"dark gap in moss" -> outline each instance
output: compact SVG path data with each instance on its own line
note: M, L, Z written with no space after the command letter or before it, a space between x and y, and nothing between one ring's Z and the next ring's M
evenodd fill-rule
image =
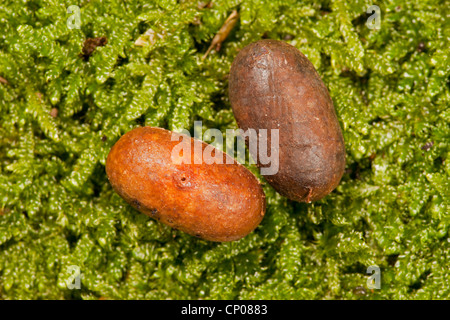
M65 162L69 160L70 156L70 154L66 151L65 150L61 152L54 155L57 156L62 162L66 163Z
M141 89L144 81L146 77L146 75L133 75L129 76L130 83L136 84L136 87L140 89ZM114 83L116 83L115 80Z
M402 29L400 27L402 26L400 21L396 20L395 20L391 22L390 21L392 30L396 30L397 31Z
M84 289L78 290L80 289L75 289L71 290L67 289L67 291L64 291L64 299L69 300L83 300L82 295L82 293L88 294L92 294L92 292L88 290ZM81 282L81 288L83 287L82 283L82 279Z
M317 243L318 240L315 238L314 233L313 231L317 231L316 227L316 225L312 225L305 228L303 229L302 227L302 235L304 235L304 240L308 243ZM323 229L323 225L322 223L317 226L318 229ZM315 232L317 233L319 232Z
M110 77L103 83L104 89L109 91L113 89L114 88L116 84L116 80L114 78ZM144 78L143 76L142 78Z
M74 120L78 120L81 122L85 122L87 118L86 116L88 112L90 106L86 103L83 103L82 106L81 110L74 114L72 117Z
M70 37L71 36L67 36L57 39L55 39L55 42L61 47L62 47L70 45L69 43Z
M358 77L359 81L364 87L366 90L369 82L369 80L372 74L372 70L370 69L368 69L366 73L362 76L360 76Z
M361 26L361 25L365 25L368 19L373 13L369 14L365 13L362 14L352 20L351 22L354 27Z
M119 56L116 63L116 67L118 67L128 64L129 60L129 58L127 57L123 57Z
M415 49L411 49L413 50L408 51L405 55L398 60L398 62L400 66L407 62L411 61L413 59L411 59L414 54L416 54L416 53ZM398 74L397 76L399 76Z
M9 247L17 243L18 242L13 236L12 238L8 240L1 244L0 245L0 251L4 252ZM0 274L1 276L1 272Z
M164 119L159 120L160 125L159 126L159 127L164 128L169 128L169 124L168 119L167 117L162 118Z
M405 210L407 211L403 211L400 215L400 220L401 220L403 224L407 225L412 219L412 217L410 215L409 211Z
M412 284L408 286L408 293L421 289L423 287L424 283L427 279L431 272L430 270L426 270L426 271L422 273L418 279Z
M98 163L95 167L93 171L92 177L91 179L93 191L93 196L96 198L100 197L100 195L104 189L108 186L103 182L107 181L106 173L105 168L102 164Z
M64 177L61 173L58 173L54 175L55 183L58 184L59 184Z
M327 13L331 13L332 11L331 6L331 2L329 1L323 1L325 2L321 4L320 10L323 12Z
M75 248L78 241L81 237L81 235L76 235L75 233L68 229L66 229L65 232L65 237L69 246L69 247L71 250Z
M346 274L353 274L351 273L363 274L365 275L367 271L367 266L366 266L358 261L358 262L355 263L344 268L343 273Z
M140 21L137 26L137 32L140 36L141 35L147 31L150 27L146 21Z
M361 232L366 243L369 243L370 241L370 231L371 229L369 224L367 221L364 217L360 217L362 218L358 221L358 226L357 230Z
M358 75L356 72L348 69L346 69L341 72L340 76L345 77L350 79L356 87L361 87L365 89L367 88L368 81L370 77L370 70L363 76Z
M118 235L125 231L123 227L122 226L122 222L119 217L117 217L114 222L114 226L117 231L117 235ZM110 187L109 183L108 185L108 189Z
M94 37L93 24L92 22L88 22L88 23L82 25L81 29L86 38L92 38Z
M441 156L434 159L433 164L436 169L440 169L443 165L444 164L444 160Z
M202 41L194 36L193 39L194 49L199 53L205 53L210 45L211 44L205 41ZM192 25L188 27L190 32L188 33L196 35L195 34L197 26ZM212 37L211 40L212 42Z
M361 176L360 174L361 172L361 168L359 163L357 161L349 166L348 172L352 180L361 180Z
M128 277L130 272L129 267L128 265L123 267L124 271L123 273L122 271L122 275L119 281L121 283L125 283L125 281L126 281ZM130 257L127 258L130 259Z
M230 109L229 104L227 104L227 98L225 97L224 96L223 92L215 92L211 95L212 109L216 111L225 110ZM227 92L228 92L228 82L227 82L224 87L224 91Z
M43 66L50 65L52 63L52 59L46 56L39 56L34 58L35 64L36 65ZM39 91L42 89L45 89L42 85ZM45 90L41 90L43 91Z
M35 139L42 140L46 140L47 138L45 134L39 125L38 126L37 120L33 120L33 134ZM37 154L36 151L35 154Z
M135 120L136 123L140 126L145 126L145 121L146 115L145 113L136 119Z
M392 254L387 256L387 261L389 266L395 266L396 263L398 259L399 255L400 254Z
M370 125L374 126L373 125L375 124L383 121L383 119L381 119L381 118L377 116L376 118L371 121Z
M320 53L321 59L321 65L320 70L326 70L330 68L331 64L331 57L327 55L323 52Z
M25 8L26 6L33 14L35 16L35 12L42 8L39 3L31 2L27 1L25 4ZM37 22L40 22L36 17L33 20Z
M364 104L364 105L369 106L370 103L367 95L367 91L365 90L361 90L360 92L361 98Z

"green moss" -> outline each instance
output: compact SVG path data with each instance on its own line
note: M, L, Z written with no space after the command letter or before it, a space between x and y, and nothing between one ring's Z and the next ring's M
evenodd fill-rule
M368 1L285 1L257 0L213 1L212 7L199 8L198 1L122 1L4 0L0 6L0 76L8 82L0 85L0 298L85 298L154 299L158 298L253 299L450 299L449 177L450 69L450 20L446 1L381 1L381 30L366 27ZM286 40L304 52L315 65L329 89L343 129L347 153L347 170L338 188L323 200L313 204L293 203L278 195L265 183L269 211L258 229L238 242L220 244L203 241L171 229L133 210L111 189L104 171L105 158L117 138L138 125L153 125L171 129L192 128L194 120L202 120L206 128L236 128L227 95L227 74L238 49L263 37ZM240 20L220 49L201 60L215 34L233 9L240 11ZM85 38L106 36L108 44L97 48L87 61L80 56ZM381 267L381 289L368 290L366 268L372 264ZM79 266L83 274L81 290L69 290L66 285L71 264ZM67 29L67 7L76 3L81 9L81 29ZM135 41L151 28L145 46L135 46ZM58 108L58 117L50 116L51 108Z

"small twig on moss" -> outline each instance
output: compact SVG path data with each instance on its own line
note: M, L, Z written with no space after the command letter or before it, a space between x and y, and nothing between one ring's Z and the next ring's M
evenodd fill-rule
M200 2L199 1L198 7L197 5L198 9L208 8L211 8L213 5L212 1L207 1L203 2L204 1Z
M224 40L226 39L238 20L239 16L237 10L234 10L226 20L223 25L213 39L210 46L202 58L203 61L214 47L216 51L219 51L221 45Z
M50 115L54 118L56 118L58 115L58 109L56 108L52 108L50 112Z
M9 84L9 82L4 78L0 76L0 83L7 84Z
M81 56L83 57L85 61L88 61L90 56L91 56L95 49L100 46L105 46L108 42L106 37L99 37L95 38L87 38L84 42Z

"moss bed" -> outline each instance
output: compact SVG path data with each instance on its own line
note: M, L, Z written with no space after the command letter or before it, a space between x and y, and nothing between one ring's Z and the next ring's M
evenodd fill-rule
M2 0L0 4L0 299L446 299L450 298L449 176L450 100L450 15L447 1L334 1L214 0L209 4L198 1L84 0ZM202 120L204 128L236 128L227 93L227 76L231 62L241 48L262 38L282 39L296 46L312 61L330 91L343 132L347 151L347 170L338 188L323 200L312 204L295 203L278 195L268 184L264 184L269 209L257 230L238 242L218 243L203 241L167 227L132 209L112 190L105 173L105 159L112 145L125 133L139 125L160 126L171 130L192 129L195 120ZM236 9L241 17L218 51L213 50L202 60L213 38L231 12ZM381 289L367 288L368 266L380 266ZM365 10L374 3L381 8L379 29L369 28L366 23L373 15ZM81 288L72 290L66 286L74 264L82 271ZM80 8L80 28L68 28L77 22L67 8L73 4Z

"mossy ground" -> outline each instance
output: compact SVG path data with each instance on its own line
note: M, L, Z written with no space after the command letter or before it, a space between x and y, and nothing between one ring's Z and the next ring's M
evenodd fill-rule
M0 299L46 299L55 298L178 299L450 299L449 177L450 63L450 15L447 1L329 1L217 0L206 6L198 1L2 0L0 10ZM121 135L137 126L150 125L171 129L192 128L194 120L202 120L205 128L236 128L227 95L227 74L238 49L261 38L281 39L295 45L310 58L329 89L345 136L348 168L337 190L316 204L293 203L278 195L265 183L269 211L257 231L235 243L211 243L177 232L135 211L110 189L103 166L110 148ZM212 39L233 9L238 9L241 18L219 50L201 60ZM368 290L366 269L373 264L381 268L381 289ZM367 28L367 8L374 3L381 8L380 30ZM69 290L66 285L71 265L79 266L83 275L80 290ZM82 57L84 40L97 37L107 37L107 44L97 47L89 57ZM68 6L80 6L81 29L68 29ZM143 47L134 42L148 30Z

